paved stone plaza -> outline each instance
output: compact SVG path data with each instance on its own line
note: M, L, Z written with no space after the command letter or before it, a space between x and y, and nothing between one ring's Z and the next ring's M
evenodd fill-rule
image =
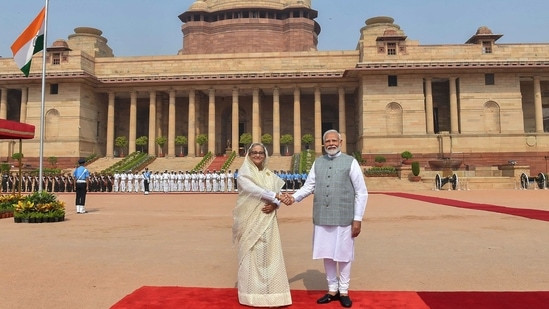
M237 267L236 249L231 242L232 211L237 194L154 194L147 196L135 194L89 194L87 204L88 214L76 216L73 204L74 195L62 194L59 199L67 201L66 222L35 224L15 224L12 219L0 219L1 266L0 297L3 308L94 308L108 308L126 295L143 286L235 287ZM355 261L352 272L351 290L397 291L544 291L549 285L549 235L547 231L548 222L497 213L463 209L371 193L361 234L357 240ZM283 206L278 215L288 275L292 289L323 290L325 286L322 262L311 260L311 218L312 196L303 202L289 207ZM509 207L548 210L546 190L508 190L478 191L425 191L413 193Z

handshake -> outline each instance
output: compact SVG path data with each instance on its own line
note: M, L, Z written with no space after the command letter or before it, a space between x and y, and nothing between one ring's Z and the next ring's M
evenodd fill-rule
M295 199L290 195L286 193L282 194L278 194L276 195L277 199L278 199L283 203L287 205L292 205L295 201Z

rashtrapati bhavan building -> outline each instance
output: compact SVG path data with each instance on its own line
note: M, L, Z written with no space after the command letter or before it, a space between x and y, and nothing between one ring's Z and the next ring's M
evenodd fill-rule
M311 148L320 154L322 150L321 133L330 128L340 130L344 141L343 151L349 153L359 151L369 161L378 154L397 159L404 150L410 150L419 161L445 157L456 157L470 165L496 165L512 160L532 167L533 172L546 171L549 152L549 121L544 121L549 107L549 44L498 44L501 34L494 34L489 28L471 24L471 38L462 44L444 45L424 45L412 39L389 17L375 17L367 19L363 28L340 35L360 36L355 50L317 51L317 45L321 27L315 20L318 14L309 0L197 0L181 15L182 49L166 56L115 57L101 30L85 27L78 28L64 40L56 40L47 50L44 151L44 157L84 157L94 154L111 157L118 153L114 139L124 135L128 141L125 154L141 149L135 142L138 137L147 136L149 141L144 150L151 154L177 155L176 136L188 136L187 152L190 157L201 155L195 137L205 133L208 138L203 150L217 154L225 153L226 148L239 149L239 136L249 132L255 141L260 141L263 134L271 134L274 142L269 146L275 157L285 151L279 137L289 133L295 138L289 152L305 150L300 138L308 132L315 137ZM25 78L11 58L0 59L0 118L30 123L37 126L36 139L24 142L25 157L38 157L41 96L41 54L37 54L29 78ZM13 141L0 141L1 157L9 157L15 150ZM168 138L162 151L154 141L161 136Z

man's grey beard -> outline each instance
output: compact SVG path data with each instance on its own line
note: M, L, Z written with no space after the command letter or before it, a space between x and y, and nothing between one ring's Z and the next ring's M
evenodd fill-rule
M340 151L340 147L336 147L338 148L334 148L330 149L326 148L325 150L328 155L332 155L332 156L337 154Z

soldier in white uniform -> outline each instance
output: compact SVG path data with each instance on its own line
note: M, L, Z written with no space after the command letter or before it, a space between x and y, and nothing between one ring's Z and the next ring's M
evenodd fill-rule
M205 192L206 188L205 182L206 178L206 177L203 171L199 171L201 172L198 175L198 179L199 191L201 192Z
M212 175L210 171L208 169L205 176L205 177L206 192L211 192L212 190Z
M191 176L189 172L190 171L186 171L184 175L184 188L185 192L189 192L191 189Z
M218 172L215 169L212 174L212 191L215 192L219 192L219 180L220 180Z
M183 192L183 180L184 176L182 172L183 171L179 171L176 176L177 184L177 191L179 192Z
M168 171L166 169L164 173L162 176L162 191L165 193L169 192L169 188L170 184L169 185L170 179L170 175Z
M134 192L138 193L140 189L141 185L141 181L142 177L140 177L140 174L136 171L134 174Z
M230 171L232 170L228 170L226 175L227 177L227 192L233 192L234 188L234 174Z
M219 174L220 184L219 191L221 192L225 192L226 190L226 173L223 171L222 170Z
M198 192L199 190L199 182L198 175L194 170L191 175L191 188L192 192Z
M113 181L113 192L118 192L119 188L120 175L117 170L114 174L113 176L114 180Z
M127 176L125 172L121 172L120 175L120 181L119 192L126 192L126 184Z
M127 174L127 185L126 183L127 192L130 192L130 194L133 190L133 184L134 184L133 180L134 176L132 172L131 174L131 171L128 171Z

